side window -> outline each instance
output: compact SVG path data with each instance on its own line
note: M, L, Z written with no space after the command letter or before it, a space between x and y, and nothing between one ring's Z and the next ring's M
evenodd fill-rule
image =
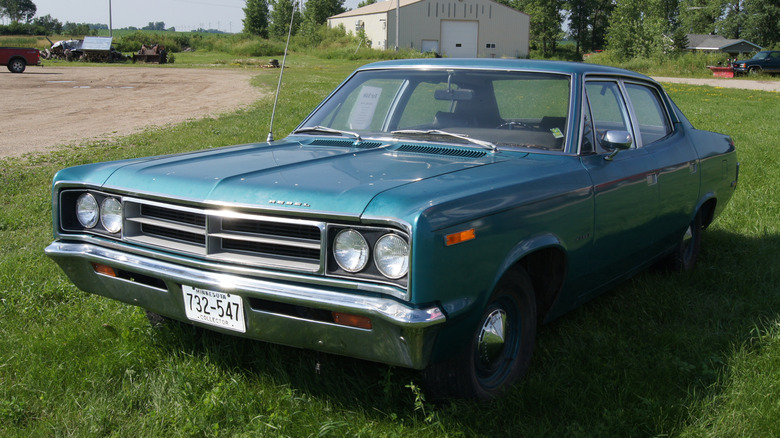
M626 83L625 86L637 120L639 132L642 139L642 144L647 145L656 141L670 134L672 130L669 120L658 95L653 88L642 85L630 83Z
M587 97L590 105L593 122L597 138L601 139L607 131L614 130L631 132L629 120L624 101L617 82L609 81L588 81L586 84Z

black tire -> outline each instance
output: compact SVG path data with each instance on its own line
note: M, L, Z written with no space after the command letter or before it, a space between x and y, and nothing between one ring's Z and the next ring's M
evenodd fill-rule
M681 237L677 247L667 258L667 265L670 270L677 272L684 272L692 270L696 263L700 249L701 244L702 226L702 218L701 211L697 213Z
M21 58L15 58L11 59L7 65L8 70L14 73L21 73L25 71L26 65L26 61Z
M440 400L451 396L475 399L488 400L499 396L515 382L524 375L529 366L535 342L537 318L537 313L534 292L530 278L523 268L518 268L505 276L493 292L481 317L478 326L461 352L452 359L442 363L431 364L423 373L426 391L433 400Z
M754 76L759 75L762 71L760 67L750 67L748 71L748 74L752 76Z

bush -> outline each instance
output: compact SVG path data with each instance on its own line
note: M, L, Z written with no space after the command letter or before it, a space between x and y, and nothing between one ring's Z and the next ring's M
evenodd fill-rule
M614 51L607 50L603 52L594 54L588 57L586 62L590 63L614 66L650 75L657 74L680 76L710 76L711 72L705 67L709 66L726 65L730 54L719 52L708 53L704 52L688 52L659 55L648 57L622 58Z
M159 32L139 31L124 35L114 37L113 43L117 50L124 52L135 52L139 50L142 45L151 46L155 44L162 46L170 52L179 52L186 48L193 48L194 43L200 40L200 34L179 33L163 31Z
M285 47L283 43L262 39L255 39L242 41L229 48L229 53L236 56L254 57L267 56L283 56Z

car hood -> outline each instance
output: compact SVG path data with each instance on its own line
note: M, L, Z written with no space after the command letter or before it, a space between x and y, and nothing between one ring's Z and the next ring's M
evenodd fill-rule
M149 160L119 163L103 183L105 187L124 191L197 202L251 206L273 209L298 209L310 212L359 215L376 195L389 189L449 173L501 161L496 155L483 150L460 147L443 147L431 145L389 144L376 142L368 147L353 147L351 141L344 142L330 139L317 141L282 141L274 143L252 144L172 156L159 157Z

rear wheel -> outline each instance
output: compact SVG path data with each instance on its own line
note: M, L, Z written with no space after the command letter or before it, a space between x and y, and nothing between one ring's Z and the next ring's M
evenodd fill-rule
M9 62L7 66L8 70L12 72L13 73L21 73L25 70L26 66L26 63L24 59L18 58L14 58Z
M681 272L688 271L693 269L697 260L701 245L702 223L702 216L700 210L688 226L682 236L675 250L668 256L667 263L670 269L674 271Z
M452 359L445 362L431 365L423 373L427 390L433 398L440 399L451 396L481 399L491 399L503 393L506 389L526 372L532 355L536 333L536 307L533 286L525 270L519 268L507 275L495 289L481 317L477 328L462 351Z

